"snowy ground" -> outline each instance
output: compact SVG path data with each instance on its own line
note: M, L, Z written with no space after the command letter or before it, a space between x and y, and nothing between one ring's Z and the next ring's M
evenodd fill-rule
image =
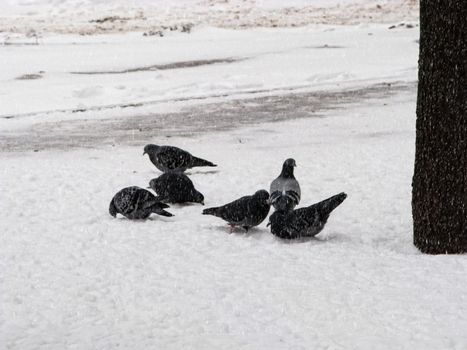
M151 0L2 0L0 7L0 31L40 36L48 32L81 34L85 35L110 32L143 31L149 34L154 34L160 31L167 32L168 27L181 32L182 26L201 25L228 28L277 27L294 27L315 24L333 24L391 23L399 21L412 21L418 18L418 0L245 0L179 0L175 1Z
M85 37L51 34L39 45L9 45L0 47L2 65L9 68L0 72L0 99L5 102L0 103L0 128L9 136L19 130L33 138L61 137L67 139L72 131L88 136L108 123L130 124L123 127L124 131L132 132L132 141L149 137L143 131L152 132L145 124L152 123L158 113L182 112L186 117L181 125L158 125L162 134L172 136L171 131L210 121L209 126L223 125L215 114L208 117L193 112L193 107L203 104L202 113L214 105L214 109L221 117L233 107L219 108L219 104L234 104L236 100L256 98L253 102L263 104L262 99L289 94L313 93L318 97L333 92L325 101L327 105L346 102L334 93L346 93L355 98L354 90L364 90L378 84L413 84L416 78L417 29L402 26L389 30L387 24L356 26L323 26L286 29L253 29L240 31L211 28L197 28L190 34L177 33L164 38L144 37L138 33L118 35L100 35ZM286 113L287 109L294 109L286 103L281 114L272 109L272 119L277 119L277 114L293 118L298 112ZM315 98L308 113L320 108L323 103L320 98ZM115 132L100 132L112 141ZM250 119L257 120L258 111ZM90 133L81 133L84 126ZM165 118L156 118L159 124ZM5 148L12 149L8 141Z
M1 226L2 266L0 340L8 349L68 349L216 348L231 349L286 348L431 349L467 347L466 293L463 287L467 265L466 257L426 256L418 254L411 244L410 187L413 154L414 92L406 92L389 98L364 100L361 105L335 110L319 117L264 124L190 138L171 138L170 142L219 163L217 171L191 171L193 182L205 195L207 205L216 205L267 186L278 173L283 159L293 155L298 164L296 175L303 188L302 203L312 203L344 190L350 196L334 213L325 230L314 240L298 243L283 242L270 235L264 224L250 233L227 234L228 228L215 218L201 216L201 206L173 207L174 219L159 218L137 223L107 215L108 202L115 191L127 185L144 185L158 174L141 154L142 147L105 147L89 150L7 153L2 155L3 215Z
M83 37L72 34L45 34L39 45L23 45L28 38L19 34L14 45L0 46L0 60L8 69L0 71L0 182L2 187L0 233L0 349L463 349L467 348L467 294L465 290L467 259L463 256L424 256L412 246L410 195L413 164L418 29L369 23L357 26L317 25L301 28L252 28L240 31L196 26L190 34L175 32L162 38L143 37L141 32ZM283 160L291 156L297 160L296 176L302 187L302 205L313 203L344 190L349 197L332 215L325 229L316 239L293 243L274 239L264 224L247 234L239 231L231 235L221 220L201 215L202 205L172 206L173 218L154 217L144 223L108 216L108 204L116 190L131 185L145 186L159 173L142 154L142 147L148 142L176 145L219 164L216 169L190 171L193 182L206 197L206 206L218 205L268 186L279 173ZM12 14L28 2L10 1ZM38 9L42 11L52 2L42 1ZM34 73L37 79L16 79ZM71 72L101 72L97 74L75 74Z

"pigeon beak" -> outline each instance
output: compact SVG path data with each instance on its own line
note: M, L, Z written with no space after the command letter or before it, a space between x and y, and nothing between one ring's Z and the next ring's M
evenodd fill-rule
M144 151L143 156L148 152Z
M145 188L150 189L152 188L149 186Z
M204 206L205 205L203 200L202 202L199 202Z
M270 223L269 221L266 227L269 227L271 225L271 221Z
M267 199L266 202L268 205L271 205L272 203L271 199Z

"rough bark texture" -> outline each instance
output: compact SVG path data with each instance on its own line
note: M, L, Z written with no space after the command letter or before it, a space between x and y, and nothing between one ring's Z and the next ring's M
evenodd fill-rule
M414 244L423 252L432 254L461 253L467 252L467 0L420 0L420 30L419 83L417 105L416 140L415 170L413 180L413 190L412 207L414 227Z

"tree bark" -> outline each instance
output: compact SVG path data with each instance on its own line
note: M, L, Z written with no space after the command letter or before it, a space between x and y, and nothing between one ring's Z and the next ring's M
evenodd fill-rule
M414 231L414 243L422 252L433 254L460 253L467 252L467 0L420 0L420 45L417 108L415 165L413 179L412 208Z

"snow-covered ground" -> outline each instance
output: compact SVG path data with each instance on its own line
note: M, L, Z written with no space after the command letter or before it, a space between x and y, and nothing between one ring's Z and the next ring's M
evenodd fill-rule
M168 27L179 28L184 25L203 25L228 28L277 27L294 27L313 24L334 24L389 23L397 21L409 21L416 20L418 15L418 0L234 0L180 0L174 1L150 0L2 0L0 7L0 31L17 33L41 35L48 32L71 33L86 35L98 33L136 31L156 32Z
M410 199L413 164L418 30L415 22L406 22L400 12L393 30L386 24L337 25L328 23L298 28L248 28L241 31L196 25L189 34L169 30L164 37L144 36L139 32L85 36L44 32L37 45L25 45L36 39L9 31L10 43L0 49L0 83L0 181L2 192L0 205L0 349L467 349L467 294L465 287L467 264L466 256L424 256L413 247ZM311 204L344 190L349 196L332 215L324 231L314 239L301 242L284 242L270 235L266 222L247 234L240 230L232 234L220 219L201 215L201 205L172 206L173 218L154 217L142 223L112 218L107 212L110 199L121 188L132 185L144 187L159 173L142 153L145 143L174 144L220 165L215 170L197 169L188 172L196 187L205 195L206 206L218 205L269 186L288 156L297 159L296 176L302 186L302 205ZM23 9L37 6L35 11L44 12L51 5L70 11L73 1L17 1L10 1L8 18L16 18ZM121 1L79 2L86 19L93 6L123 6ZM279 1L257 3L260 9L281 8ZM339 3L339 7L369 5L364 1ZM132 7L145 5L139 0Z
M189 97L207 97L221 95L235 96L260 91L297 89L318 90L343 85L367 85L374 82L400 80L415 81L418 30L403 26L390 30L387 25L363 25L359 26L320 26L316 28L231 30L212 28L199 28L190 34L176 33L169 37L145 37L138 33L119 35L100 35L87 37L51 35L41 40L41 45L10 45L2 47L1 65L9 68L0 71L0 98L8 103L0 103L0 117L56 110L86 109L91 106L107 106L179 100Z

